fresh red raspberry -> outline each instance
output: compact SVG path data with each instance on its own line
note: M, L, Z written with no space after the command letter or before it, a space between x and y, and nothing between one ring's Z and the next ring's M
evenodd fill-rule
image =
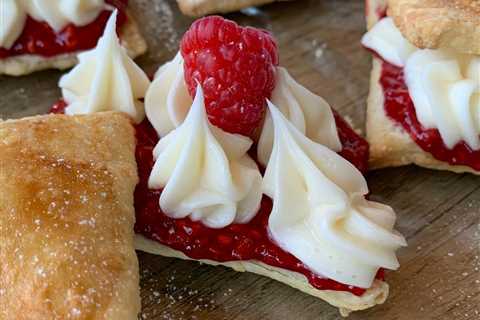
M240 134L253 137L257 129L261 127L266 110L266 99L270 97L275 85L275 67L278 63L277 45L271 35L266 31L248 27L240 27L234 22L218 16L210 16L195 21L183 37L181 44L181 53L184 59L185 80L191 97L195 95L197 80L201 85L204 91L206 107L210 122L228 132Z

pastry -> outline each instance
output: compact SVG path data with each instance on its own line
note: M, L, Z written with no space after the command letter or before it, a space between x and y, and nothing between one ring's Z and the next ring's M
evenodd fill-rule
M476 0L388 0L388 6L389 14L394 20L396 25L408 41L419 48L429 48L433 49L446 48L465 53L480 55L480 1Z
M275 1L288 1L286 0L176 0L182 12L186 15L197 17L213 13L226 13L235 11L252 6L257 6L266 4L271 3Z
M418 30L428 30L429 23L425 22L426 29L422 29L423 19L415 20L416 15L405 15L404 12L414 12L421 6L415 1L388 1L388 10L386 1L368 1L368 19L370 30L362 39L363 45L375 52L371 77L367 114L367 139L370 144L370 160L372 167L377 168L415 164L429 168L459 172L480 173L480 118L478 112L480 108L480 56L468 52L476 52L474 45L468 49L460 45L454 49L448 46L443 46L443 40L432 40L436 31L423 34ZM467 10L458 5L456 10L442 1L429 1L421 3L436 3L436 7L422 10L422 17L438 10L456 15L458 10ZM420 49L408 40L412 38L413 24L418 26L415 37L422 35L422 46L432 46L432 48ZM396 23L402 19L412 19L410 27L406 27L404 22ZM463 1L464 4L469 2L473 8L475 1Z
M0 276L0 319L38 319L136 319L140 308L138 264L133 245L133 229L134 219L133 192L138 179L134 155L135 142L131 122L125 115L118 113L99 113L94 115L78 116L48 115L0 122L0 183L2 187L0 191L0 258L2 262Z
M268 32L251 28L243 28L230 21L216 16L197 20L183 37L180 51L173 60L160 67L148 88L141 71L133 66L128 59L115 65L127 71L116 85L108 68L100 70L94 65L106 55L118 57L122 49L114 40L110 21L98 46L59 82L65 100L56 105L52 111L78 114L109 110L125 111L135 120L137 141L136 155L140 181L135 192L137 248L151 253L228 266L240 271L249 271L268 276L323 299L340 308L343 315L385 302L389 288L384 279L384 269L398 269L395 249L405 245L405 239L394 230L395 214L391 208L365 199L368 189L361 172L367 169L368 145L324 100L296 82L286 69L279 67L276 43ZM80 79L95 79L96 86L79 86ZM124 90L114 90L117 85Z
M146 51L146 44L134 19L127 9L127 0L110 0L92 1L82 0L78 1L70 0L62 1L61 5L53 2L26 0L5 0L0 7L0 16L9 18L3 19L0 31L0 74L4 74L17 76L48 68L65 69L74 65L77 61L76 54L94 47L113 8L117 8L119 12L119 19L118 32L122 40L122 44L126 47L130 56L135 57Z

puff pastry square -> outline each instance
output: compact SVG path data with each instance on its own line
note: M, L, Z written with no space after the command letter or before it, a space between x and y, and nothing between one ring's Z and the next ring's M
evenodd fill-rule
M370 157L369 161L372 169L379 168L399 166L414 164L431 169L446 170L459 173L467 172L475 174L480 174L479 172L467 166L457 165L451 165L445 162L435 159L431 154L424 151L410 138L409 134L387 117L384 108L384 93L379 81L381 74L382 61L378 58L374 56L370 84L370 91L367 103L367 139L370 145ZM369 0L367 3L367 25L369 29L380 19L380 13L387 11L387 0Z
M49 115L4 122L0 122L0 304L0 319L10 320L95 319L136 319L140 308L138 264L133 245L133 228L134 220L133 191L138 179L134 155L135 141L133 128L128 118L118 113L105 113L88 116L77 116Z
M58 69L60 70L67 69L77 64L77 56L79 52L63 54L50 57L45 57L37 55L30 55L28 54L10 57L5 59L0 59L0 75L20 76L47 69ZM129 55L133 58L139 56L147 51L147 44L141 33L138 25L130 13L128 15L129 18L126 24L121 28L120 39L122 44L126 49Z
M288 0L177 0L177 1L182 12L186 15L196 17L205 15L213 13L226 13L235 11L251 6L257 6L266 4L271 3L277 1L290 1Z
M473 54L480 54L480 0L388 0L388 14L392 17L404 36L417 47L422 48L449 48L466 53Z

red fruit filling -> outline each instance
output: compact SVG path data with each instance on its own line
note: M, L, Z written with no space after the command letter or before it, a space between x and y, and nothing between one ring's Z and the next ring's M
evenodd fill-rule
M67 53L87 50L96 46L98 40L102 35L106 24L111 14L110 10L103 10L100 14L93 22L85 26L80 27L70 24L58 33L53 30L46 22L39 22L28 16L23 32L10 49L0 48L0 59L26 54L41 55L39 56L49 57ZM106 2L118 8L117 27L117 33L127 20L126 9L129 0L106 0Z
M374 51L367 48L370 51L378 58L382 60L382 67L381 76L379 81L382 87L384 95L384 109L387 116L404 129L421 149L429 153L436 159L447 163L451 165L463 165L468 166L475 170L480 171L480 150L473 151L463 140L450 149L444 144L438 129L425 129L418 120L413 102L410 96L404 77L404 71L402 67L398 67L386 61ZM376 13L379 19L386 17L386 8L378 7Z
M468 166L475 170L480 171L480 150L474 151L463 141L456 144L451 150L444 144L439 132L437 129L427 129L422 126L418 120L413 102L409 94L408 88L405 82L403 68L395 66L383 60L380 82L384 93L384 108L386 115L405 130L420 148L429 153L435 158L451 165L463 165Z
M236 23L217 16L212 16L195 21L183 37L181 44L181 53L184 59L185 78L191 97L195 95L197 83L201 84L204 91L206 107L210 122L228 132L251 136L261 127L266 110L266 99L270 98L275 85L275 67L278 63L277 47L275 41L267 31L246 27L240 27Z
M320 276L313 272L299 260L289 253L283 250L269 237L268 226L268 220L272 205L272 200L265 195L262 200L261 208L253 220L246 224L233 224L221 229L212 229L199 222L194 222L190 218L174 219L167 216L162 212L158 202L162 190L152 190L148 188L148 179L154 163L152 152L158 141L158 135L147 119L135 127L137 140L136 157L140 180L135 191L135 198L136 220L135 231L150 239L182 252L189 257L195 259L208 259L220 262L244 260L255 260L273 266L300 273L304 275L312 286L320 290L348 291L360 297L366 289L346 285L331 279ZM367 170L368 160L368 143L361 137L335 112L335 118L339 135L344 149L339 153L362 171ZM51 113L63 113L67 104L63 100L52 106ZM375 278L384 280L384 272L381 268ZM254 149L250 154L256 154Z

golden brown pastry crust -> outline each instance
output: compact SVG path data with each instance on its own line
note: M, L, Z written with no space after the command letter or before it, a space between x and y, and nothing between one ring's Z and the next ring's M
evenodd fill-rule
M388 15L394 19L395 23L402 33L411 43L420 48L448 48L465 53L476 54L480 54L480 0L388 0Z
M410 137L406 131L387 117L384 110L384 96L382 88L379 82L381 71L381 60L374 56L370 82L370 90L367 105L367 114L366 127L367 139L370 145L370 167L373 169L379 168L401 166L410 164L414 164L432 169L445 170L451 171L459 173L467 172L476 174L480 173L467 166L454 166L436 159L430 154L422 150ZM379 20L375 14L375 10L370 10L375 15L368 18L370 28ZM370 2L371 9L380 6L384 6L385 1L371 1Z
M386 282L375 280L373 286L366 291L361 297L356 296L348 292L325 290L319 290L310 285L306 278L301 274L283 269L270 266L260 262L252 261L234 261L221 263L210 260L195 260L201 263L217 266L219 265L231 268L236 271L243 272L250 272L265 276L286 284L308 294L324 300L330 304L339 308L342 316L346 316L353 311L363 310L385 302L389 292L389 288ZM137 250L159 255L187 260L194 260L184 255L181 251L175 250L137 234L135 238L135 246Z
M140 310L138 264L133 245L133 228L134 220L133 193L137 180L136 165L134 155L135 141L133 129L129 119L118 113L101 113L89 116L77 116L49 115L10 121L0 122L0 262L0 319L34 320L77 319L137 319L137 314Z
M0 59L0 75L20 76L47 69L57 69L61 70L69 68L73 66L77 63L77 53L71 53L63 54L51 57L46 57L28 54L6 58L7 59ZM145 39L141 35L139 28L133 17L129 13L129 18L127 22L123 27L121 31L120 38L129 55L134 58L146 52L147 46Z
M257 6L262 5L276 1L289 1L287 0L177 0L177 1L182 12L186 15L196 17L205 15L213 13L226 13L235 11L251 6Z

